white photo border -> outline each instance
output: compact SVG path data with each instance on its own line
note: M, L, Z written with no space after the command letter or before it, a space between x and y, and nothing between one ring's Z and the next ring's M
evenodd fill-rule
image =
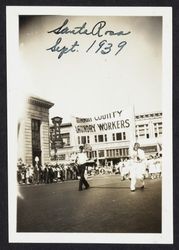
M38 7L6 6L6 12L7 28L6 32L7 44L7 93L8 113L7 117L8 123L8 202L9 224L9 242L24 243L126 243L130 244L134 243L145 244L173 244L173 166L172 119L172 7ZM99 16L163 16L163 36L162 40L163 44L162 65L163 70L162 75L162 97L163 101L162 105L163 119L163 167L165 170L162 174L162 233L160 234L112 233L49 233L17 233L16 230L17 212L16 189L16 154L17 150L16 129L16 116L14 110L15 97L13 93L14 83L18 66L17 62L19 46L19 38L18 21L19 15L52 15Z

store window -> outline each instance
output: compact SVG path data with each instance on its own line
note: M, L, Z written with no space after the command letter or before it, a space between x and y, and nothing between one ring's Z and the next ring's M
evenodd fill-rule
M61 137L63 141L63 145L66 146L70 146L70 133L63 133L65 134L61 134ZM59 138L59 137L58 136L58 138Z
M116 156L119 156L119 149L116 149Z
M123 154L123 152L121 148L120 150L120 156L124 155Z
M99 158L104 157L104 150L98 150L98 154Z
M127 148L127 154L129 157L129 148Z
M92 155L94 159L95 158L97 157L97 151L92 151Z

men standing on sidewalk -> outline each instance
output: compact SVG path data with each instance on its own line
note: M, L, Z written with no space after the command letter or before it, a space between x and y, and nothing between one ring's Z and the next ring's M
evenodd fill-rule
M77 157L76 161L78 165L78 170L80 178L79 183L79 191L82 191L83 189L82 187L84 183L85 189L88 189L89 187L89 185L86 179L85 178L84 174L85 172L86 163L88 159L86 154L83 150L85 149L83 148L85 147L81 146L79 147L80 151L77 155Z
M141 183L141 187L139 188L143 189L144 187L144 181L145 167L145 155L143 150L141 148L140 150L140 145L139 143L135 143L133 149L131 153L131 157L132 161L130 169L130 175L131 181L130 188L133 193L135 190L136 181L139 180Z

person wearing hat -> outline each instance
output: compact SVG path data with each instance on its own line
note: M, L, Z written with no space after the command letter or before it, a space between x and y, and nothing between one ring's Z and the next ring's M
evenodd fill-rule
M79 147L80 151L77 155L76 162L78 165L78 170L80 178L79 183L79 191L82 191L83 189L83 185L84 183L85 189L88 189L89 188L89 184L85 178L84 174L85 172L86 163L88 159L86 154L83 150L84 148L85 147L81 146Z
M131 153L131 157L132 161L130 169L130 177L131 179L130 188L133 193L135 190L136 181L139 180L141 183L141 189L144 189L144 179L145 167L145 163L146 159L145 158L145 154L143 150L141 148L140 150L140 145L139 143L135 143L133 149Z

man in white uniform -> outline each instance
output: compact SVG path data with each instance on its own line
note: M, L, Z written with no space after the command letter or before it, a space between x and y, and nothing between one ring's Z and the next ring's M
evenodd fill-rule
M131 160L130 175L131 181L130 188L133 193L135 190L136 181L139 180L141 183L141 189L145 188L144 187L144 181L145 165L145 161L146 161L144 152L141 148L140 150L140 145L139 143L135 143L133 149L131 153Z
M85 189L88 189L89 187L89 185L86 179L85 178L84 174L85 172L86 163L88 159L86 154L87 153L83 152L83 146L81 146L79 147L80 151L77 155L77 160L76 160L78 165L78 169L80 177L79 184L79 191L81 191L83 190L82 187L84 183Z

